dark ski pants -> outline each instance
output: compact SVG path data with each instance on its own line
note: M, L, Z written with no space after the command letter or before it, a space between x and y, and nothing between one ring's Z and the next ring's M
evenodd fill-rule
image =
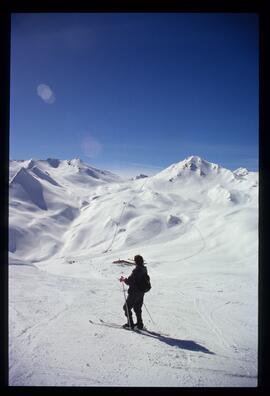
M132 326L134 324L133 322L132 313L131 309L133 309L135 313L137 319L137 323L138 325L142 325L143 324L142 319L142 309L144 294L143 292L133 292L129 294L128 295L126 302L123 307L123 309L127 318L129 317Z

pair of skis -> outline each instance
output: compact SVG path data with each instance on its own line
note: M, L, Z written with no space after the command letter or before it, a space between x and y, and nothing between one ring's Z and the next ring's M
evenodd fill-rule
M149 335L156 337L168 336L169 335L165 334L159 332L151 331L145 328L141 329L136 328L136 327L133 329L125 328L122 326L116 323L110 322L105 321L101 319L97 322L90 320L89 321L90 324L95 325L103 326L113 328L125 330L135 331L134 332L142 334Z

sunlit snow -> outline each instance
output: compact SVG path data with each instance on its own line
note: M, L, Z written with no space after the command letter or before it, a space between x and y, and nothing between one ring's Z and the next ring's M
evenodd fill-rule
M170 166L154 176L125 180L110 172L97 169L78 159L68 160L26 160L10 162L9 248L9 384L20 386L81 386L252 387L257 385L258 297L258 173L241 168L233 172L194 155ZM119 324L125 324L123 309L124 297L119 278L130 274L132 267L114 263L115 260L132 258L137 254L144 256L153 287L145 296L143 315L145 327L162 335L144 334L89 323L89 319L97 323L100 319Z

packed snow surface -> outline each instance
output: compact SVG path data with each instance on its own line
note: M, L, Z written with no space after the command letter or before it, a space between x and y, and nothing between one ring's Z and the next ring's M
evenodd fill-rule
M258 296L258 173L241 168L233 172L196 156L191 156L153 176L124 180L110 172L97 169L77 159L67 161L58 159L10 161L9 250L9 384L19 386L81 386L208 387L257 387ZM143 311L144 324L151 332L142 334L101 324L99 319L116 324L124 324L126 319L123 312L124 296L122 286L118 279L131 273L133 266L113 263L117 259L133 258L137 254L144 256L153 287L145 296Z

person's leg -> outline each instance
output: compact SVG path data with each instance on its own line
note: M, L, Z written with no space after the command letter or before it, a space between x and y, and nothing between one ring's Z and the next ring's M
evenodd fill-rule
M127 325L133 327L134 327L134 324L132 316L132 312L131 310L134 304L134 295L133 297L131 293L130 295L128 295L127 299L124 305L123 304L123 308L126 318L127 316Z
M144 294L140 294L136 300L134 304L134 311L136 315L137 319L137 327L142 329L143 327L142 314L142 310L143 300Z

